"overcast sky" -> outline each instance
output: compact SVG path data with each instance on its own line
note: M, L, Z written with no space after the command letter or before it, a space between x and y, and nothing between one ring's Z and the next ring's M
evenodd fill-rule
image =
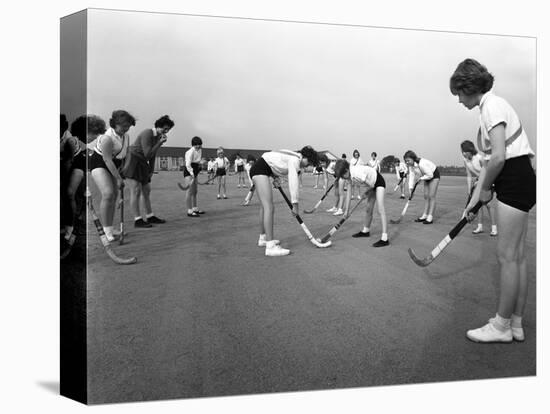
M356 147L365 160L373 150L381 157L391 154L401 157L408 148L440 165L462 164L459 145L464 138L474 140L478 125L478 108L468 112L449 91L448 81L458 63L468 57L475 58L488 67L495 77L494 92L508 100L519 114L532 146L536 152L536 41L532 38L282 22L97 10L90 10L88 21L88 112L100 115L107 121L112 109L126 109L139 120L130 133L134 137L161 115L169 114L176 124L166 146L188 146L193 135L201 136L206 147L295 149L308 144L319 150L327 149L338 155L344 152L349 156ZM75 116L68 107L64 109L71 119Z

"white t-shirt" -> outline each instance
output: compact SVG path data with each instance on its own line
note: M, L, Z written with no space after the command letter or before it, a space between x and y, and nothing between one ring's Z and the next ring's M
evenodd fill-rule
M202 149L197 150L193 147L190 148L190 149L186 151L185 156L185 166L190 174L194 177L193 169L191 165L193 163L200 163L200 162L202 158Z
M282 150L278 151L265 152L262 157L270 167L276 177L284 176L288 176L288 185L292 203L297 203L299 198L299 184L298 171L300 171L300 166L302 159L302 155L299 153L287 150Z
M479 153L478 153L474 155L470 161L466 158L464 158L464 164L469 175L477 178L480 174L483 164L483 159L484 157Z
M112 150L113 158L121 159L125 158L128 150L130 138L128 133L125 133L122 137L117 134L113 128L109 128L105 133L88 145L89 149L91 147L94 151L100 155L102 155L102 146L109 140L112 144Z
M370 188L374 188L378 173L376 169L370 166L366 165L359 165L355 166L351 165L350 168L350 176L352 183L357 184L361 184L365 185Z
M521 126L520 120L515 111L507 101L502 98L495 95L491 92L487 92L482 98L480 102L480 127L481 139L478 143L478 150L484 153L491 149L491 145L489 136L489 132L497 125L503 123L505 128L505 138L507 139L516 133ZM535 155L529 144L528 137L523 129L518 138L505 148L505 160L525 155L532 157Z

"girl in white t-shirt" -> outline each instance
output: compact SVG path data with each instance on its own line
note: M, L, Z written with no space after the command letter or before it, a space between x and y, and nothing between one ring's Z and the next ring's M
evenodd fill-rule
M238 180L238 188L240 188L242 183L242 187L246 187L245 181L244 168L245 162L243 158L242 159L239 153L237 153L236 156L234 164L235 172L237 174Z
M223 189L223 199L227 199L226 190L226 175L230 164L228 159L224 155L224 150L221 146L217 150L217 158L214 160L215 174L218 179L218 190L217 199L220 199L221 190Z
M349 163L352 167L365 165L365 164L361 158L359 152L356 148L353 152L351 161ZM351 199L355 199L355 193L357 193L357 199L360 199L360 188L358 184L352 181L351 186Z
M118 191L124 187L124 182L119 170L128 151L130 137L127 133L131 126L135 126L135 118L125 110L117 110L112 113L109 123L110 127L104 134L99 136L96 140L89 144L93 152L89 159L88 165L93 179L101 193L101 198L99 210L100 220L104 227L104 231L106 236L109 241L115 240L115 236L113 233L113 222L116 206Z
M409 169L409 191L412 191L415 180L424 182L424 194L425 204L423 212L421 216L414 221L421 222L425 224L433 224L433 214L435 210L437 192L440 179L440 174L438 168L432 161L418 157L414 151L409 150L404 155L404 160Z
M260 235L257 246L265 247L265 256L283 256L288 255L290 251L281 247L278 240L274 240L274 228L273 224L274 210L272 186L280 186L280 177L288 176L288 184L292 205L292 215L299 215L299 172L301 168L318 164L318 154L312 147L307 146L298 151L283 150L266 152L254 164L250 170L250 175L254 183L260 203ZM273 177L273 185L269 179Z
M461 143L461 148L467 175L467 183L469 198L471 196L478 182L479 175L485 162L482 156L476 149L472 141L466 140ZM492 225L490 235L495 236L498 234L497 227L488 202L485 206ZM483 233L483 208L480 215L479 213L478 226L471 232L475 234Z
M479 176L479 182L466 209L465 214L479 201L486 202L491 201L493 185L496 195L497 222L499 234L497 245L497 255L500 266L500 286L497 313L488 323L480 328L468 331L467 336L470 340L478 342L499 342L524 341L524 334L522 320L527 299L528 281L525 247L529 212L536 202L536 178L532 163L535 154L530 147L528 138L515 111L507 101L495 95L491 91L495 79L485 66L473 59L466 59L459 64L451 77L449 86L452 94L458 97L459 102L470 110L479 106L480 114L480 127L478 135L478 150L490 157L487 163L482 169Z

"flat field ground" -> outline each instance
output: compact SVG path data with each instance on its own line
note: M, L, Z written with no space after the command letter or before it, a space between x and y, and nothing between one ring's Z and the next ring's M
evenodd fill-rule
M476 344L466 339L465 331L482 325L495 314L498 289L497 238L489 236L490 223L485 216L485 233L473 236L470 224L430 266L420 269L410 259L406 249L412 246L419 256L426 256L459 220L465 200L466 178L442 176L433 226L413 222L423 208L422 188L418 189L401 224L389 226L390 247L372 248L381 231L379 215L375 212L370 238L355 239L350 236L361 228L364 215L363 204L334 236L331 248L319 249L310 243L278 192L274 190L276 238L293 253L285 257L265 257L263 248L257 248L259 202L255 195L249 207L240 206L249 189L237 188L237 176L227 177L227 200L216 200L217 185L199 185L199 207L207 212L200 218L188 218L185 209L185 195L175 184L183 178L180 172L161 172L153 176L153 211L168 222L149 229L135 229L126 190L126 244L112 244L119 257L138 256L137 264L126 266L114 264L105 254L92 223L88 223L88 366L90 403L329 389L536 375L536 211L530 212L527 248L530 288L524 323L526 338L524 343L498 344ZM314 215L301 214L314 236L321 237L340 219L325 212L335 199L331 193ZM322 197L323 189L313 189L315 177L305 173L299 209L310 208ZM405 201L392 193L396 176L387 174L386 211L389 219L399 217ZM99 207L97 189L91 184L96 211Z

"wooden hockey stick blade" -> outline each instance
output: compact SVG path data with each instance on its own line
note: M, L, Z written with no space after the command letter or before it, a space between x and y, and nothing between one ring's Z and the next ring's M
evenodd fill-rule
M429 255L422 259L417 257L412 249L408 248L409 255L414 262L419 266L423 267L427 266L434 261L437 256L445 249L460 232L462 229L468 222L467 218L463 217L451 230L435 248L431 251ZM480 208L484 205L479 201L470 211L470 213L475 215Z
M125 258L127 259L121 258L115 254L110 245L106 245L108 246L104 246L105 250L108 255L115 263L124 265L133 264L137 262L137 258L135 257Z

